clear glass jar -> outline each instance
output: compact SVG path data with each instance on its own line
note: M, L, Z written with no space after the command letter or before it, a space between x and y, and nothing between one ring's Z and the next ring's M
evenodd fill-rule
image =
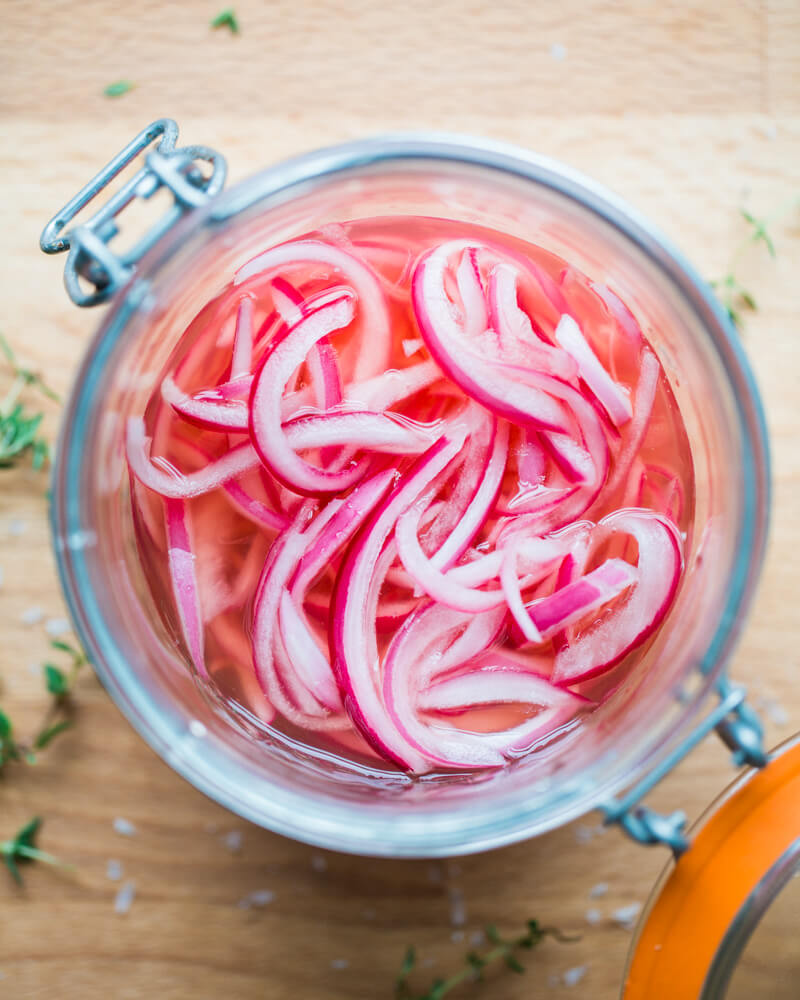
M110 694L138 731L171 766L212 798L256 823L305 842L356 853L392 856L434 856L485 850L558 827L604 801L654 766L687 734L740 631L762 559L768 511L768 455L759 397L737 338L707 287L684 258L627 206L567 168L517 149L483 141L410 135L375 139L315 152L266 170L189 214L149 251L131 282L117 295L83 361L66 413L54 475L53 528L61 578L80 636ZM687 536L687 571L674 607L652 646L618 691L573 734L497 773L449 779L371 781L339 763L321 760L233 721L210 693L203 691L161 625L136 556L126 498L122 436L127 415L139 413L181 331L245 260L269 245L339 220L406 212L474 222L518 235L561 255L597 281L606 282L632 306L665 366L683 415L692 447L697 489L693 524Z

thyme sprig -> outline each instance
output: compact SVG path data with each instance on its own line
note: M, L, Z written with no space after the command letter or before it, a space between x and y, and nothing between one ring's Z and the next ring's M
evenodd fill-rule
M234 34L238 34L240 31L239 23L233 8L226 8L219 13L211 20L210 25L211 29L216 29L224 27L229 29Z
M12 839L0 842L0 856L17 884L22 885L22 879L18 866L21 863L39 862L71 870L71 866L64 863L54 856L37 848L35 842L39 830L42 824L42 819L37 816L32 819L21 828Z
M416 966L416 951L412 946L407 950L396 980L395 995L396 1000L440 1000L464 983L482 980L486 967L502 963L513 972L520 974L525 971L525 967L520 960L520 956L536 947L544 938L551 937L558 941L571 942L579 938L566 935L555 928L541 926L537 920L528 920L525 933L517 937L503 938L494 925L488 925L484 931L491 946L482 951L472 950L466 953L462 967L447 978L439 978L433 981L425 992L418 993L409 986L409 979Z
M20 363L7 340L0 333L0 349L12 373L12 384L0 402L0 469L9 467L30 450L34 469L40 469L48 457L49 449L47 442L39 433L39 428L44 415L42 412L30 412L20 398L26 388L34 388L51 400L60 402L59 396L48 386L40 375Z
M43 664L43 669L46 689L51 696L49 707L41 724L30 742L19 741L16 737L13 724L7 714L0 710L0 770L7 762L16 761L35 765L37 752L43 750L60 734L72 727L72 705L70 699L78 674L89 661L82 650L62 640L52 640L51 647L69 656L70 662L66 670L50 662Z
M746 250L755 245L762 244L773 259L777 256L775 242L770 227L790 210L800 204L800 199L795 197L783 204L767 217L759 218L742 207L738 212L748 228L746 234L731 255L727 272L723 277L710 281L711 285L736 328L742 329L744 311L756 311L758 306L755 298L739 278L741 259Z

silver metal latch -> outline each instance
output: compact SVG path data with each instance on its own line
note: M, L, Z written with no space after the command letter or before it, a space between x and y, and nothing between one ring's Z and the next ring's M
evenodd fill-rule
M178 127L173 119L159 119L143 130L61 209L46 226L40 239L41 250L51 254L70 251L65 266L65 286L73 302L80 306L93 306L108 300L131 276L138 261L186 212L201 206L222 190L226 175L226 163L221 155L205 146L193 145L177 149ZM120 231L115 218L135 199L149 199L162 187L172 192L173 202L169 210L127 251L116 253L111 244ZM138 156L157 141L157 145L145 154L145 164L85 223L64 231L67 225ZM212 169L207 177L199 165L202 161L209 163ZM81 284L81 278L92 287L88 290Z
M720 701L703 720L667 757L621 798L608 801L601 808L605 815L605 824L618 823L633 840L646 845L663 844L671 848L676 857L686 851L690 845L685 833L687 819L684 813L677 811L666 816L638 803L714 729L732 752L735 764L762 768L769 760L763 748L763 727L757 714L747 703L745 689L732 683L724 674L714 685Z

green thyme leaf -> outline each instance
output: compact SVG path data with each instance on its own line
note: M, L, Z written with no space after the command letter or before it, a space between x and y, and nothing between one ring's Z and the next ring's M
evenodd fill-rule
M234 34L240 33L240 27L235 12L232 8L227 8L220 12L211 20L210 25L212 29L216 29L224 27L229 29Z
M58 698L63 697L69 693L70 687L70 683L66 674L59 668L52 664L46 663L43 668L44 669L45 681L48 692Z
M73 721L69 719L65 719L60 721L41 730L36 737L34 741L34 748L38 750L44 749L53 739L61 733L69 729L74 725Z
M10 873L18 884L22 885L22 879L17 864L37 861L64 868L70 868L54 856L38 849L35 843L38 832L42 824L42 819L37 816L24 825L11 840L0 842L0 854Z
M128 80L123 79L114 82L106 86L103 91L104 96L111 98L117 98L122 96L134 89L134 83Z

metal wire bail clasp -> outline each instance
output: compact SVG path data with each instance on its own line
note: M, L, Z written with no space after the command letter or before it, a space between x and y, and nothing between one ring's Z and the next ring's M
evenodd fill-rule
M155 121L142 131L60 210L46 226L40 238L40 249L51 254L70 251L65 266L65 286L73 302L80 306L93 306L106 301L130 278L139 259L188 211L204 204L222 189L226 175L226 162L218 153L204 146L194 145L176 149L178 126L174 120L165 118ZM149 199L162 187L172 192L173 205L130 249L117 254L110 244L120 231L116 218L135 198ZM157 140L161 141L145 155L145 164L86 222L64 232L66 226L127 166ZM200 160L211 164L211 174L207 178L198 165ZM89 291L81 285L81 277L93 287Z

